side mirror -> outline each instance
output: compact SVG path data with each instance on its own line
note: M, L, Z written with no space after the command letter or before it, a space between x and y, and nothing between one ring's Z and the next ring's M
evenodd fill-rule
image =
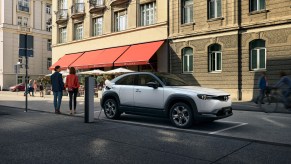
M159 85L158 83L154 82L148 82L147 85L149 87L153 87L151 88L157 89Z

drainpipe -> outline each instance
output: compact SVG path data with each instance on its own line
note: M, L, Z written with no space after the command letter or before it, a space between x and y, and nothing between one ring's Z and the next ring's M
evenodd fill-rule
M242 35L241 18L241 0L236 1L239 3L237 4L238 10L237 17L238 25L238 100L241 101L242 99Z
M168 63L168 72L171 73L171 58L170 43L170 38L169 40L170 32L170 22L169 24L170 20L170 15L169 17L170 11L170 0L167 0L167 39L166 41L167 47Z

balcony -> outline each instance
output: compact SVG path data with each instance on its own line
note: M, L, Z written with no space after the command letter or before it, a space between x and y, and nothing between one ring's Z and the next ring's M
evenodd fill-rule
M104 1L105 0L91 0L89 1L90 7L90 11L89 9L90 13L93 13L101 11L105 9L106 7Z
M29 11L29 7L21 5L18 5L17 10L18 8L18 11L26 12L29 13L30 9Z
M85 14L85 3L76 3L72 6L71 11L71 18L75 19L76 18L83 17Z
M56 17L56 23L59 24L64 23L68 21L68 9L59 9L56 13L55 11Z
M130 0L111 0L110 2L110 6L114 6L124 4L129 3Z
M19 31L22 32L28 33L32 32L30 27L24 26L19 25L18 28Z

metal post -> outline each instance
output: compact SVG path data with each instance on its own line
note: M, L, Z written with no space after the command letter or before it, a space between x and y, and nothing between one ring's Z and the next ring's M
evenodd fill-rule
M85 120L85 123L90 123L94 121L94 84L95 82L93 77L86 77L85 82L85 118L84 116Z
M28 85L28 58L27 54L28 56L27 51L27 33L25 36L25 49L26 47L25 54L25 61L26 59L25 68L26 69L25 82L26 93L25 96L26 94L25 103L25 112L27 112L28 108L28 88L29 90Z

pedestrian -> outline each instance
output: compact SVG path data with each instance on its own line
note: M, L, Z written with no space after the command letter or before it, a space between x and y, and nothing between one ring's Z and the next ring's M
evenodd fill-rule
M266 76L266 72L261 72L261 75L259 79L258 86L260 90L259 94L255 101L256 104L261 103L259 104L264 104L263 100L266 95L266 90L268 85Z
M43 82L41 81L39 86L40 92L40 97L44 97L44 89Z
M66 78L66 83L65 85L68 90L69 94L69 102L70 114L73 114L72 111L72 103L74 103L74 115L76 113L77 99L78 91L80 86L78 78L78 76L76 76L76 71L74 67L71 67L69 73L69 74Z
M61 71L61 67L59 66L55 66L54 70L55 72L51 75L51 79L52 89L54 97L54 103L55 113L57 114L61 114L60 110L62 98L63 94L64 86L62 75L60 72Z
M33 82L34 81L30 80L29 79L28 90L30 96L34 96L34 91ZM31 93L32 93L32 94L31 95Z
M284 84L287 88L282 89L283 101L284 105L286 109L290 108L291 110L291 101L290 103L289 98L291 95L291 78L287 76L287 74L283 71L281 72L280 73L280 77L281 77L279 81L275 84L274 88L279 88L283 86Z
M34 94L36 94L38 86L36 79L35 81L34 79L33 84Z

